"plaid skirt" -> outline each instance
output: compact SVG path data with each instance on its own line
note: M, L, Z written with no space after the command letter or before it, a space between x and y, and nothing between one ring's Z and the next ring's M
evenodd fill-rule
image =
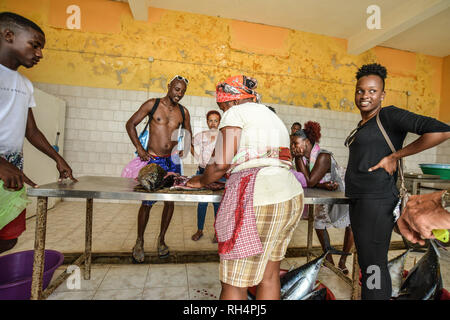
M303 193L287 201L263 206L254 206L257 230L263 247L263 253L240 259L220 259L219 273L220 281L227 284L238 287L249 287L257 285L261 282L268 261L281 261L284 257L289 243L300 219L303 206Z

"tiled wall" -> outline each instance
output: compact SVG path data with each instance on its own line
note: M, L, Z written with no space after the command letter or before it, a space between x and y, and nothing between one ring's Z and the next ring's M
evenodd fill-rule
M436 156L436 162L439 163L450 163L450 140L443 143L436 148L437 149ZM448 123L449 124L450 126L450 123Z
M35 87L59 97L67 102L65 139L64 144L64 156L72 168L76 176L90 175L111 176L120 176L122 169L133 157L134 148L125 129L125 123L146 99L165 96L163 94L139 91L120 90L35 83ZM342 165L346 165L348 157L348 149L342 145L347 135L356 125L360 118L359 114L301 107L284 105L270 104L289 129L295 120L303 124L310 119L321 123L322 131L321 147L333 152L337 161ZM204 117L207 111L218 108L213 98L192 96L186 95L181 102L188 109L191 116L191 126L194 134L208 128ZM450 163L450 142L446 142L441 147L428 150L417 155L408 157L405 162L407 171L419 171L418 163ZM196 165L185 164L185 174L190 175L195 173ZM407 138L405 145L418 137L410 133ZM193 159L189 156L184 162L193 164ZM138 127L138 132L142 131L144 121Z

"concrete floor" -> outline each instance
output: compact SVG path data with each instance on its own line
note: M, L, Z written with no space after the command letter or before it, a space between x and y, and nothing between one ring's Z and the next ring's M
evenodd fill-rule
M206 263L166 264L145 264L141 265L127 264L92 264L91 280L82 280L80 289L69 289L66 283L62 283L48 299L53 300L83 299L94 300L114 299L129 300L149 299L153 300L180 299L199 300L218 299L221 288L219 280L218 262ZM126 204L94 202L93 233L93 252L130 253L135 243L137 223L136 221L139 204ZM85 213L85 202L59 202L54 208L48 211L46 249L57 250L66 254L84 251ZM174 214L166 236L166 241L171 251L206 251L217 250L217 244L212 243L213 233L213 212L211 204L208 208L203 237L198 242L191 241L191 236L196 230L196 205L176 205ZM338 300L348 300L351 296L351 287L327 267L322 267L319 273L318 280L325 284L334 294ZM157 203L152 210L146 232L144 248L147 253L156 252L156 243L160 225L161 214L163 206ZM34 248L35 218L28 218L27 223L27 230L23 233L14 249L4 253L2 255ZM302 220L295 232L289 247L306 247L307 221ZM441 260L441 270L445 287L450 281L450 258L448 253L443 253ZM306 263L306 257L284 258L281 266L286 270ZM329 229L330 237L332 245L342 244L344 230ZM423 254L413 252L408 255L404 269L410 269ZM67 266L61 266L54 274L53 280L64 271ZM347 266L351 275L353 256L347 258ZM399 255L402 251L389 251L389 258ZM394 233L391 241L400 241L401 237ZM314 234L313 246L321 245Z

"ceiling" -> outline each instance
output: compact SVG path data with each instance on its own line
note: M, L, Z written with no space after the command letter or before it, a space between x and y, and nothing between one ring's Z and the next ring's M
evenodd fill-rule
M311 0L118 0L124 2L129 2L136 20L139 10L133 10L133 6L152 7L207 15L288 28L308 32L341 38L349 40L349 53L359 54L377 45L382 46L441 57L450 56L450 0ZM369 30L366 26L366 21L374 12L366 13L367 8L371 5L377 5L380 9L381 30Z

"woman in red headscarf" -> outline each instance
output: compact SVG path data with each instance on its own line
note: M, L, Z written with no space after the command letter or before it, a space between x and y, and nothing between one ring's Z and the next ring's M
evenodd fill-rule
M212 161L207 166L203 175L193 177L187 184L192 187L201 187L221 178L224 174L228 175L225 192L216 218L215 227L220 258L220 280L222 284L221 299L247 299L247 287L257 286L256 299L280 299L280 280L279 275L280 263L284 256L293 233L300 219L303 202L303 189L294 175L289 170L292 166L289 134L284 124L278 116L264 105L259 103L259 96L254 90L257 85L257 80L242 75L229 78L216 87L216 100L220 108L224 113L219 127L220 131Z

